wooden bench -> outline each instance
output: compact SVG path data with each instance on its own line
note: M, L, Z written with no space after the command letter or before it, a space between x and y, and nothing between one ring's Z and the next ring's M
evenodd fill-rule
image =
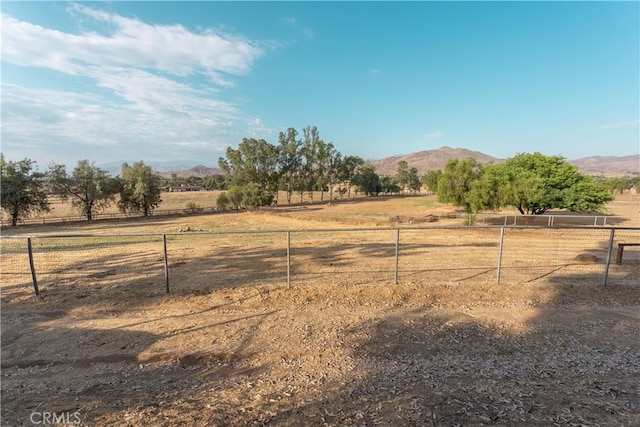
M618 246L617 254L616 259L616 265L621 265L624 248L626 246L640 246L640 243L619 243Z

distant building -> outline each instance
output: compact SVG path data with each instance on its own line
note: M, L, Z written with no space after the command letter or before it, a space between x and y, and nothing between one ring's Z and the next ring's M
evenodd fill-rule
M162 187L161 191L168 192L180 192L199 191L203 191L204 189L202 186L193 184L181 184L178 186L170 186Z

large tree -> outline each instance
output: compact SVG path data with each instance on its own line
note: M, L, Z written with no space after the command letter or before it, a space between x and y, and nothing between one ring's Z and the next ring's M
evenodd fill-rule
M56 164L50 167L49 175L52 192L59 195L63 201L71 198L73 206L81 212L90 221L97 214L112 204L120 190L120 182L109 175L107 171L98 167L88 160L79 160L71 175L67 174L65 165Z
M613 200L613 196L591 177L579 173L577 167L569 163L561 156L547 156L540 153L521 153L498 165L491 165L490 169L496 169L491 172L501 177L501 181L504 187L503 194L497 198L500 205L516 207L522 214L542 214L551 209L563 208L573 211L601 211L606 202Z
M545 213L551 209L567 209L573 211L601 211L606 203L614 198L602 185L589 176L580 174L577 167L567 162L560 156L548 156L538 153L523 153L515 156L500 164L491 164L484 167L471 158L463 160L450 160L442 173L437 176L432 175L431 180L437 183L437 192L439 201L461 206L469 213L476 213L481 210L512 206L518 209L521 214L536 215Z
M270 204L269 200L273 200L277 193L280 176L278 168L279 162L279 148L262 139L257 140L253 138L244 138L237 149L227 148L226 159L222 158L219 159L219 167L224 171L229 183L229 187L234 186L244 187L250 183L255 183L261 186L264 190L268 197L264 200Z
M403 160L398 162L398 168L396 176L396 181L399 187L404 191L409 190L414 193L419 193L421 186L421 182L419 177L417 168L413 167L410 168L406 161Z
M381 188L381 192L385 194L398 194L402 191L396 180L396 177L388 176L381 176L380 178Z
M270 197L259 184L253 182L244 186L243 190L242 205L251 208L256 209L260 206L264 206L269 204L273 201Z
M43 180L44 174L33 171L36 162L29 159L25 159L18 162L9 161L5 161L4 155L0 153L0 187L1 191L0 198L0 204L3 210L7 212L11 218L11 225L16 226L18 221L28 217L33 214L40 212L45 212L50 210L46 192Z
M142 161L134 163L132 167L125 163L122 166L120 199L118 202L119 209L123 212L132 212L141 213L145 216L150 216L152 211L160 205L161 201L161 178L158 174L154 173L150 166L146 165Z
M309 126L303 129L303 135L301 153L303 161L301 167L301 176L298 183L301 186L305 187L312 202L314 196L313 192L318 182L318 178L322 173L319 163L319 154L323 143L320 138L318 130L316 126Z
M450 159L447 163L442 173L437 180L437 191L438 201L444 203L451 203L457 206L463 207L467 213L475 213L482 208L474 200L472 190L472 186L480 177L482 173L482 167L471 157L466 159Z
M432 170L423 175L421 179L422 184L426 186L428 190L434 193L438 193L437 192L438 181L442 174L442 170Z
M279 143L278 147L279 151L278 165L279 167L281 188L285 191L288 204L291 204L291 196L296 186L296 178L299 173L302 160L300 150L302 143L300 140L296 139L298 134L294 128L290 128L285 132L279 132Z
M368 196L377 196L382 190L382 184L379 175L375 172L375 168L370 164L364 164L358 168L353 180L358 190L364 193Z
M348 191L348 197L351 198L351 186L355 185L354 181L358 168L365 164L365 160L360 157L356 156L347 156L343 158L338 167L338 175L337 173L338 180Z
M331 202L333 199L333 187L339 180L340 170L343 159L341 153L334 147L333 143L329 143L324 147L325 155L323 156L324 162L324 182L327 186L329 190L329 198Z

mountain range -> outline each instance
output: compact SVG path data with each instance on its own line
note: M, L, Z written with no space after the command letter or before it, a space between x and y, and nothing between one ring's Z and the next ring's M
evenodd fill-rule
M432 170L443 169L449 159L461 159L473 157L480 163L484 164L493 163L500 163L504 160L480 152L459 148L453 148L445 146L438 149L418 152L400 156L394 156L371 162L379 175L394 175L397 171L397 163L403 160L407 162L409 166L417 168L420 175ZM593 175L603 175L607 176L626 175L640 173L640 154L624 156L598 156L582 158L568 161L578 167L581 173Z
M484 164L501 162L505 160L482 153L462 148L453 148L445 146L438 149L422 151L403 155L399 155L370 161L379 175L393 175L397 173L397 165L399 161L405 160L410 167L415 167L420 175L432 170L443 169L449 159L461 159L473 157L480 163ZM578 167L582 173L595 175L616 176L640 173L640 154L624 156L598 156L582 158L568 161ZM199 164L195 165L184 162L176 161L172 162L157 163L151 162L147 163L160 175L169 178L173 174L179 177L204 177L223 173L219 168L214 168ZM122 162L113 162L101 166L114 175L119 174Z

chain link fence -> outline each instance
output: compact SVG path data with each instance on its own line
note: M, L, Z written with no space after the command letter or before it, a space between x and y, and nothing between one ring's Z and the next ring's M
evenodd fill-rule
M640 228L588 227L422 227L414 226L398 228L377 228L208 232L194 231L164 234L76 235L17 237L1 237L0 242L0 269L3 298L28 298L35 293L47 295L58 294L80 299L97 292L108 291L111 296L126 298L150 296L166 293L207 293L214 289L265 284L303 285L330 281L346 285L365 283L393 284L400 281L421 284L439 283L460 284L477 282L515 284L542 281L564 284L598 283L603 285L621 283L640 283ZM617 265L618 253L623 255Z

